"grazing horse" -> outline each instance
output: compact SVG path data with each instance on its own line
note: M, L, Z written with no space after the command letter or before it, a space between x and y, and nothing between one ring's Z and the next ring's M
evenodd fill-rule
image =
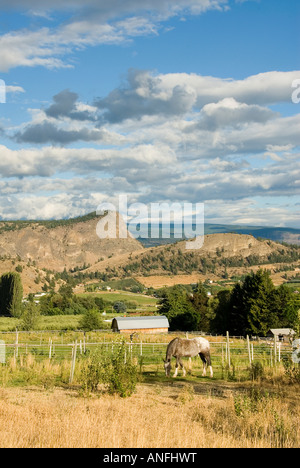
M185 376L186 372L181 359L183 357L193 357L199 355L203 363L203 376L207 375L206 374L206 367L208 364L210 371L210 377L213 377L213 372L211 364L210 347L209 342L205 339L200 337L192 339L182 339L177 337L170 342L167 348L166 355L166 360L164 360L164 364L166 376L170 377L171 365L171 358L174 357L176 358L176 363L175 372L173 377L177 377L179 363L181 367L183 372L183 376Z

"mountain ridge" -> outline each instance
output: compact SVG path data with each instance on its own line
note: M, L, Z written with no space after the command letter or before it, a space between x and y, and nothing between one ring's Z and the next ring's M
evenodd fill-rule
M210 223L205 223L204 230L204 234L227 233L248 234L257 238L259 237L272 240L276 242L283 242L300 245L300 229L288 227L265 226L255 225L232 224ZM96 212L92 212L85 215L79 216L72 218L65 218L57 220L53 219L45 220L8 220L0 219L0 234L8 230L14 231L29 226L40 225L49 229L57 227L76 225L78 223L84 222L99 218ZM152 246L167 243L176 242L180 239L176 239L157 239L153 240L149 239L140 239L140 240L144 246Z
M0 222L0 274L9 271L20 270L26 293L41 291L49 271L51 279L55 273L61 273L65 270L75 276L78 271L84 273L87 282L96 272L109 278L142 277L146 278L152 275L186 275L201 274L202 279L213 274L217 277L231 276L248 270L254 265L277 264L281 272L285 266L291 271L290 265L299 266L300 251L299 247L256 238L250 234L224 233L205 234L203 247L199 249L186 250L186 241L174 239L173 243L146 247L128 233L128 238L99 239L96 232L97 224L102 217L97 216L95 212L85 216L66 220ZM220 229L224 225L216 225Z

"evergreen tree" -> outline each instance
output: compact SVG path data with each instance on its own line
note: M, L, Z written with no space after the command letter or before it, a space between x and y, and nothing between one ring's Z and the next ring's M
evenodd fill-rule
M230 304L231 294L231 290L225 289L218 292L216 297L214 299L213 297L212 308L214 316L211 321L210 327L215 333L226 334L226 331L231 330L230 323L229 325L231 310Z
M11 272L5 274L1 276L0 281L0 316L9 316L18 317L21 315L22 307L23 290L21 278L20 274L16 272Z
M206 290L201 282L199 282L190 300L193 307L198 315L198 325L199 329L203 331L208 332L210 328L209 309L208 305L209 301Z
M283 284L276 289L274 291L271 298L271 302L272 314L274 318L274 328L297 328L299 319L298 312L300 308L299 300L297 302L297 296L287 285Z
M246 296L246 312L248 320L248 333L266 335L268 331L273 325L276 319L273 314L272 305L272 298L274 294L275 288L271 279L269 272L265 270L264 271L260 269L256 274L252 274L247 276L244 283L244 293Z
M178 285L164 289L160 302L159 313L162 315L166 315L169 321L170 326L170 330L190 331L199 329L199 316L192 305L188 297L185 289Z

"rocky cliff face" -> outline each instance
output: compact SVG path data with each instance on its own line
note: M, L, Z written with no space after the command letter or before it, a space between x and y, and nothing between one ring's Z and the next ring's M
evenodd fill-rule
M129 236L127 238L101 239L97 236L96 229L99 219L96 217L88 221L78 222L68 225L58 225L54 227L48 227L42 223L34 222L20 228L9 230L2 229L0 236L0 256L8 258L18 258L24 261L35 261L37 268L45 268L56 271L61 271L65 268L68 270L72 268L89 264L93 265L101 259L106 259L114 255L122 254L139 251L143 249L142 245L135 239Z

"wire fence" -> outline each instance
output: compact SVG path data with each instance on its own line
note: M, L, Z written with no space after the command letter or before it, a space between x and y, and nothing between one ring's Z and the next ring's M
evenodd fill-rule
M15 331L15 333L1 333L0 338L7 338L0 341L0 362L4 363L12 359L16 359L22 356L33 355L36 360L48 359L54 362L60 362L64 360L70 360L75 362L78 357L83 357L96 348L113 354L120 342L120 335L116 338L115 334L107 335L95 332L91 333L78 332L74 335L44 332L39 334L35 332L28 333ZM228 333L226 337L207 337L210 342L212 361L214 369L234 366L236 368L245 369L258 360L264 366L273 366L285 359L290 358L294 352L292 344L279 342L275 339L265 340L250 340L250 338L232 338ZM167 334L162 336L150 337L145 335L129 337L124 337L126 345L126 355L128 359L134 359L144 367L152 365L160 365L165 357L168 344L174 336ZM198 357L190 359L190 364L200 365ZM185 332L184 336L188 336Z

